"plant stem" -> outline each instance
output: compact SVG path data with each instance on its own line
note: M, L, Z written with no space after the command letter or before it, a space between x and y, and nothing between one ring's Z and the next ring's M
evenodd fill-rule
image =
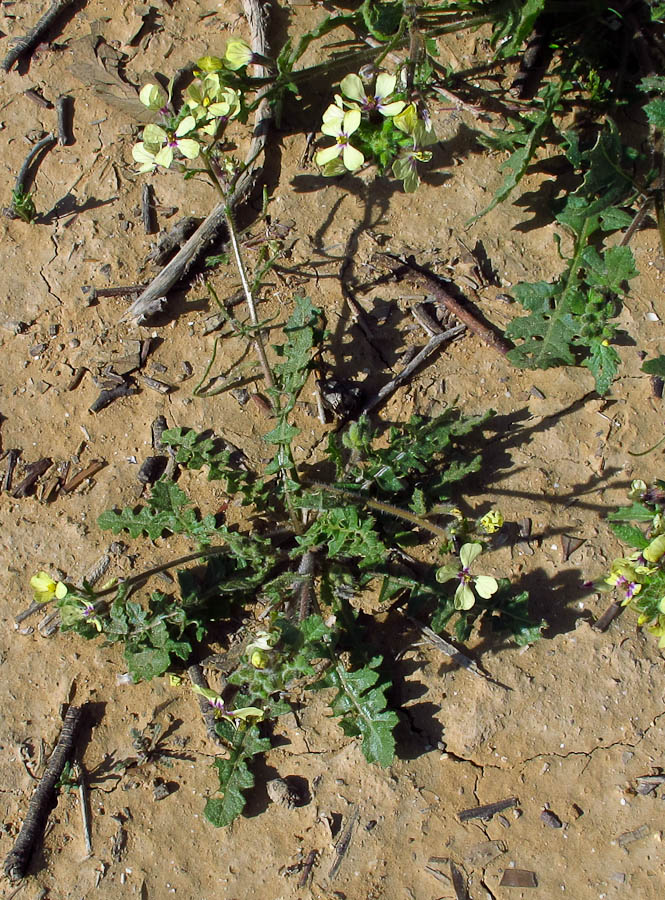
M220 554L228 551L228 547L219 545L219 546L203 549L196 552L175 559L169 562L149 569L121 581L123 586L130 587L152 576L188 562ZM112 586L94 593L95 602L96 601L117 591L119 585L115 584Z
M256 329L254 337L255 350L263 371L267 387L274 391L276 386L272 372L265 351L262 338L258 329L259 323L254 299L251 287L249 283L237 236L237 232L231 207L227 205L225 209L225 213L231 244L233 251L248 309L251 323ZM275 400L270 398L271 405L275 408Z
M352 499L365 505L371 509L405 520L436 535L448 543L449 537L446 529L431 522L423 517L397 506L377 500L356 492L318 481L309 481L309 485L324 491L329 492Z

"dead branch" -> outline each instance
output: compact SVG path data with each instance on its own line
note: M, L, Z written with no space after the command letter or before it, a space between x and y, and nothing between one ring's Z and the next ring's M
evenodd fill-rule
M75 1L73 0L53 0L49 8L30 31L22 38L17 39L15 45L7 54L1 64L2 69L6 72L10 70L19 57L35 48L40 42L44 33L50 28L61 13Z
M12 849L5 860L4 867L5 874L13 882L19 881L25 876L29 862L37 842L41 839L48 817L53 805L56 786L68 759L72 756L77 734L83 715L84 707L69 706L59 738L41 779L31 799L25 819Z
M463 304L448 293L440 281L425 269L417 264L413 257L403 258L384 252L383 256L395 263L399 263L407 267L425 284L432 293L459 321L463 323L493 349L502 355L506 355L512 348L506 340L492 328L480 320L468 304Z

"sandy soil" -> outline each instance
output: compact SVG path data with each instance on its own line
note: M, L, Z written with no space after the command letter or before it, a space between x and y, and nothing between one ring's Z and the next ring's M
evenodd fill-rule
M169 74L205 52L219 52L230 32L245 33L238 3L150 1L155 27L144 25L141 4L88 0L28 65L5 76L0 87L3 203L29 147L24 136L54 129L56 115L24 94L31 87L53 103L63 92L74 98L74 142L45 155L35 183L40 223L0 220L1 449L20 448L23 464L46 456L77 471L95 458L107 463L90 483L49 503L0 494L0 761L3 822L0 854L4 859L21 824L35 783L30 773L57 739L60 709L74 685L76 702L94 703L94 724L86 735L84 762L91 779L93 855L86 859L76 795L62 795L20 898L247 898L454 898L447 858L466 874L471 900L497 897L652 898L662 897L662 794L635 796L630 784L663 763L663 655L627 612L603 635L589 628L607 602L582 585L601 574L620 549L603 520L607 510L623 502L630 479L662 477L660 451L635 461L627 453L653 444L662 433L662 401L653 398L637 352L663 350L661 261L655 228L638 233L633 246L640 273L620 321L634 340L623 349L624 364L608 398L600 399L586 370L516 371L471 335L447 349L381 411L387 423L455 401L469 414L497 409L499 426L485 469L466 498L475 510L499 504L508 522L533 519L530 545L502 546L488 558L492 570L530 590L534 611L550 621L544 640L526 651L476 634L469 649L503 689L455 667L402 622L384 621L385 653L395 655L396 700L401 707L396 763L386 770L370 766L327 714L322 700L280 722L277 745L259 766L247 813L228 830L215 830L201 815L206 797L214 791L213 753L187 688L170 688L166 678L135 686L116 682L123 669L120 650L65 635L45 638L31 619L18 631L13 618L30 603L28 577L40 568L81 578L108 548L110 538L94 525L100 511L138 500L137 466L150 452L150 422L162 413L170 425L212 426L254 459L261 458L265 416L253 403L243 407L228 392L205 401L190 394L209 360L215 335L204 334L209 305L202 285L175 294L160 325L119 324L127 299L88 300L82 288L147 281L156 271L142 263L155 237L144 234L139 209L143 178L134 175L130 151L137 130L130 116L89 80L91 30L126 56L126 78L139 86L155 71ZM299 163L313 121L293 117L269 147L267 173L273 219L290 226L293 244L287 264L304 272L271 282L265 312L285 308L300 289L326 310L339 369L371 392L388 379L406 345L425 342L408 309L425 292L407 283L376 286L372 258L378 246L405 251L466 287L475 275L458 242L482 243L498 281L469 294L500 328L516 313L502 297L516 281L552 278L560 268L546 208L552 182L536 172L524 181L535 210L508 202L466 231L464 222L484 207L501 180L498 163L475 143L469 113L440 109L434 115L440 142L429 177L414 199L371 175L330 182ZM165 396L145 388L93 415L95 371L151 335L156 340L145 371L174 386ZM160 229L184 215L203 216L214 202L209 188L169 173L153 178ZM133 755L131 733L155 719L167 728L172 767L149 763L119 781L109 773L109 761ZM43 2L0 4L1 48L37 21ZM182 545L138 542L113 562L113 575L170 558ZM264 784L275 776L298 776L307 782L309 801L293 810L269 802ZM482 34L442 44L442 60L466 67L484 48ZM376 338L369 346L344 299L339 275L346 257L345 277L370 317ZM458 821L459 810L512 797L519 805L489 820ZM350 848L333 880L334 845L356 809L359 813ZM538 888L499 887L505 869L534 871ZM220 490L188 476L206 513L220 504ZM234 272L222 267L213 276L220 296L236 290ZM324 430L314 416L305 420L303 447L316 446ZM293 5L293 16L306 26L322 15L321 9ZM585 539L566 562L560 545L563 534ZM319 854L310 879L299 887L303 863L313 849ZM222 347L221 370L244 349L232 341ZM89 370L74 391L66 388L79 365ZM155 800L158 781L169 784L169 796ZM282 37L286 14L275 25Z

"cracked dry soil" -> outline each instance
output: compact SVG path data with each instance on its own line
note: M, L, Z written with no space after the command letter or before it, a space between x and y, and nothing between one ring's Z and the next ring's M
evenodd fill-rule
M532 519L531 541L505 544L488 556L489 568L530 590L534 611L551 623L542 642L523 652L482 632L473 636L469 651L502 688L455 667L397 617L378 618L384 654L394 657L394 702L401 708L397 759L388 770L367 765L356 742L345 739L320 698L278 724L274 750L259 764L247 814L226 830L215 830L202 818L204 800L214 789L213 752L187 688L170 688L165 678L135 686L115 681L123 670L120 650L66 636L43 637L34 619L16 631L13 617L29 604L28 577L40 568L81 578L109 547L94 523L103 509L137 502L137 467L150 452L150 422L161 413L171 426L213 427L257 461L266 418L257 405L240 406L228 392L204 401L190 395L211 354L214 335L204 333L210 305L200 284L172 295L168 314L157 326L118 325L128 300L114 297L91 303L81 289L146 281L155 271L142 263L154 238L144 234L139 212L142 181L131 169L132 119L100 83L89 35L98 34L124 58L125 77L136 85L222 46L230 30L244 30L239 3L151 1L153 26L146 28L139 5L80 2L61 35L0 84L3 202L28 149L24 136L54 129L54 111L37 105L24 92L31 87L53 103L62 92L74 98L73 143L45 154L36 179L37 225L1 219L0 317L1 448L21 450L21 462L72 460L72 473L98 458L107 463L89 484L49 502L0 494L0 761L3 820L0 854L8 853L35 785L31 772L58 737L60 707L74 681L76 702L94 703L94 724L86 736L83 759L91 781L93 856L86 858L75 795L61 795L21 896L26 898L281 898L454 898L447 859L453 860L473 900L488 898L658 898L663 896L663 791L637 796L630 786L663 762L663 656L627 612L602 635L589 626L607 602L583 588L620 550L604 522L605 511L623 502L630 479L662 477L660 451L635 461L627 453L656 443L663 426L662 406L640 369L639 350L662 351L662 276L656 229L639 232L633 246L640 272L620 321L635 342L622 349L624 364L609 397L599 399L585 371L519 372L468 334L445 350L380 411L384 423L434 411L455 400L468 415L493 407L500 418L484 472L470 484L469 508L501 507L508 522ZM273 279L262 308L267 316L287 306L295 290L307 291L326 312L336 368L372 393L392 375L406 346L425 342L408 309L424 293L406 282L377 284L372 260L377 246L406 252L467 288L474 271L458 241L481 242L497 278L473 295L487 318L503 328L515 311L501 298L515 281L550 279L558 270L552 226L541 209L536 230L525 207L505 203L466 232L464 223L484 206L502 175L473 139L474 122L463 112L436 110L434 123L441 140L427 181L414 198L371 176L326 182L300 163L309 124L297 117L271 142L267 174L273 220L288 225L293 242L287 264L301 273ZM155 338L145 372L174 386L165 396L144 387L94 415L88 409L98 393L91 376L149 336ZM171 173L153 179L160 229L183 215L204 216L213 201L209 189ZM130 732L155 719L165 727L173 765L146 764L118 780L108 762L133 755ZM190 549L173 542L131 544L129 554L113 557L111 574L122 575ZM300 806L269 804L266 782L295 774L306 781L309 800ZM20 35L41 15L43 3L0 4L0 32ZM441 43L442 62L467 66L487 49L483 33ZM221 504L219 489L185 473L180 480L208 513ZM488 820L458 820L460 810L515 796L519 803ZM369 316L371 344L346 303L340 272ZM356 809L359 814L347 853L331 881L335 845ZM514 867L536 873L537 888L501 887L503 871ZM322 425L305 409L301 439L306 454L322 440ZM222 267L212 277L220 297L236 291L234 272ZM315 7L293 6L294 22L307 28L322 14ZM524 188L546 204L547 176L525 178ZM221 369L227 368L243 348L230 339L222 348ZM563 534L585 539L563 562ZM302 887L303 863L317 851L310 877ZM87 370L78 388L67 388L79 366Z

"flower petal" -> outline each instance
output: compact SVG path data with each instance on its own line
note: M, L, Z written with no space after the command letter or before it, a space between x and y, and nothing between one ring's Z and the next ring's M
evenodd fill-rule
M188 159L194 159L198 157L200 152L200 146L198 142L192 139L184 138L176 141L179 151Z
M483 575L474 577L475 590L481 598L486 599L492 596L498 589L498 583L494 577Z
M161 145L168 140L168 136L165 130L159 126L154 124L149 124L144 128L143 135L143 141L144 143Z
M323 149L316 154L315 161L317 165L322 166L339 156L342 150L341 144L334 144L333 146Z
M53 593L55 589L56 585L54 581L49 574L43 571L41 571L30 578L30 586L36 591Z
M392 117L400 113L406 106L405 102L400 100L385 105L381 104L378 106L378 110L384 117Z
M154 160L156 164L168 169L173 161L173 149L170 145L166 145L155 155Z
M176 130L175 133L176 138L179 138L191 132L196 126L196 121L193 115L188 115L181 121Z
M68 590L67 585L62 582L58 582L56 586L54 592L56 599L60 600L67 596Z
M654 563L659 561L665 552L665 535L658 535L642 552L642 554L647 561Z
M362 81L358 75L354 74L348 74L340 83L340 87L344 95L348 98L362 102L366 102L367 98Z
M456 577L459 573L459 567L454 563L448 564L441 567L436 571L435 576L437 582L444 583Z
M345 144L343 151L343 161L346 168L350 171L355 171L361 167L365 161L364 156L360 151L348 144Z
M340 127L343 120L344 120L345 112L342 108L332 103L323 113L322 120L324 124L335 123Z
M393 124L402 131L408 134L412 134L417 124L417 111L415 106L413 103L404 108L393 120Z
M457 588L454 599L454 607L458 610L468 610L472 608L475 602L475 597L470 587L466 584L461 583Z
M213 72L218 71L224 68L224 63L221 58L212 56L204 56L197 60L196 64L198 68L204 72Z
M167 100L166 96L159 86L155 84L149 83L144 86L140 91L139 98L142 104L152 110L158 110L165 106Z
M344 134L348 136L355 132L360 125L361 117L360 111L356 109L350 109L345 113L342 126Z
M470 543L466 543L461 547L460 554L460 559L463 567L467 569L480 554L483 548L481 544L477 542L472 542Z
M154 165L155 154L148 150L143 142L140 142L132 147L132 156L135 161L141 163L149 163Z
M375 94L376 99L382 99L388 97L394 92L397 79L395 75L391 75L387 73L380 73L376 81Z
M224 59L227 67L232 70L236 70L250 63L252 58L252 51L248 44L242 39L233 39L227 43Z

